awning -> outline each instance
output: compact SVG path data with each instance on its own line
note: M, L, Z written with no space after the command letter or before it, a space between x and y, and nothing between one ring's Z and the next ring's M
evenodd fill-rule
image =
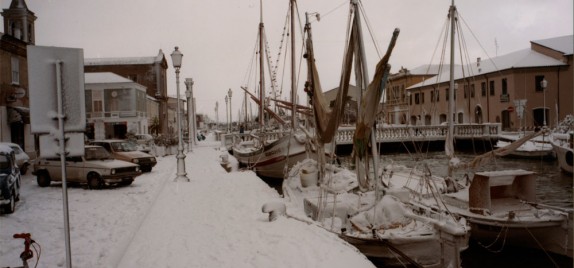
M10 107L7 107L8 115L8 123L16 123L18 122L26 124L30 124L30 115L29 108L25 107L18 106L12 107L8 106Z

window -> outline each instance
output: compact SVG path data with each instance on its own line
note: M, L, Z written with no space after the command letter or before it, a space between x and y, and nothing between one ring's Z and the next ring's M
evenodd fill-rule
M12 58L11 56L11 68L12 80L12 84L17 85L21 84L19 82L19 61L18 57L13 56Z
M475 86L476 85L472 84L470 86L470 94L471 98L474 98L475 96Z
M464 97L465 99L468 98L468 89L469 91L468 86L466 83L464 86Z
M137 83L138 82L138 78L137 80L138 77L137 74L129 74L128 73L127 78Z
M445 92L446 100L447 101L449 101L450 96L449 95L449 88L446 88Z
M502 82L502 95L506 95L508 94L507 89L507 79L505 78L503 78L501 82Z
M494 81L490 81L490 91L489 95L492 96L496 95L495 94L495 85Z
M482 97L486 96L486 82L481 82L481 96L484 96Z
M422 93L421 94L421 103L424 104L424 98L425 100L424 96L424 92Z
M415 104L420 104L420 94L419 93L415 93Z
M536 76L535 77L535 91L543 91L541 84L541 81L543 81L545 77L542 75L538 75Z

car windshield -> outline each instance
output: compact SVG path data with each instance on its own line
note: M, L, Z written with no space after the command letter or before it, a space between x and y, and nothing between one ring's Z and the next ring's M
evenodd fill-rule
M109 153L102 147L87 147L89 148L85 148L85 156L86 160L98 160L111 159L111 157Z
M0 155L0 169L2 170L9 169L10 167L10 163L9 159L7 155Z
M17 154L23 153L22 152L19 146L11 146L12 150Z
M111 143L111 145L114 151L117 152L127 152L136 151L136 149L135 145L132 144L127 142L113 142L115 143Z

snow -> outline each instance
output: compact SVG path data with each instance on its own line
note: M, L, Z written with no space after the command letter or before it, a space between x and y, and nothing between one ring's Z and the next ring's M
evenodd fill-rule
M87 190L83 185L68 185L72 264L76 267L350 267L375 267L353 247L322 228L290 218L282 217L269 223L269 215L262 212L262 205L271 202L283 202L277 192L262 181L251 171L238 171L234 157L229 157L233 172L227 173L218 162L227 152L219 148L221 143L213 141L213 135L209 135L205 141L199 142L185 158L187 175L192 182L174 182L177 161L174 155L158 158L158 163L151 172L138 176L132 185L125 187L112 187L102 190ZM14 233L28 232L43 247L38 267L64 267L66 262L62 205L62 189L60 183L44 188L37 186L34 176L29 173L22 180L21 199L17 204L15 214L0 216L0 267L21 265L19 255L23 248L23 240L11 238Z

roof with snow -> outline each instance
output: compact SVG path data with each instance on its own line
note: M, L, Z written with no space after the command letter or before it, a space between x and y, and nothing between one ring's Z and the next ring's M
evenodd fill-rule
M539 44L540 45L557 51L561 52L565 55L571 55L573 54L574 46L574 35L566 35L568 36L564 36L546 39L531 41L531 43Z
M129 57L107 58L88 58L84 59L84 65L88 66L109 65L148 65L153 64L157 62L162 62L164 59L164 55L161 48L157 56L139 57Z
M481 61L479 68L476 62L464 66L464 71L461 65L456 65L455 70L454 79L456 80L470 77L504 70L517 68L538 67L561 66L568 65L563 62L542 54L530 49L525 49L497 57ZM448 81L450 77L448 68L443 68L443 72L436 76L414 85L408 88L409 89L421 87L427 85L442 83Z
M131 80L111 72L97 72L93 73L85 73L85 84L106 83L135 83L135 82Z

